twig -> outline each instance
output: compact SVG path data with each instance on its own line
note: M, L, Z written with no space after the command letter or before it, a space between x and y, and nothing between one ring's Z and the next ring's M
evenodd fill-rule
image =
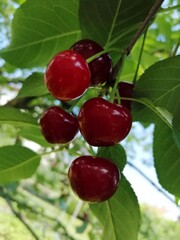
M40 239L36 234L32 228L26 223L21 214L17 211L15 209L11 201L11 199L8 195L8 194L5 193L2 187L0 187L1 194L4 198L10 208L13 213L22 223L28 230L34 238L36 240L40 240ZM13 200L14 202L14 199Z
M131 162L127 162L127 164L137 171L140 175L144 178L157 190L163 195L172 203L176 205L174 200L159 187L148 177L143 173L145 172L143 172L132 163Z
M165 0L158 0L153 6L149 12L149 13L145 19L143 23L140 27L138 31L136 33L134 37L129 44L126 50L126 54L129 55L133 47L140 36L144 31L149 24L164 1Z

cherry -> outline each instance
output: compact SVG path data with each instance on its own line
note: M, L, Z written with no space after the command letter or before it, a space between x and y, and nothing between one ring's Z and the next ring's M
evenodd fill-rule
M77 133L78 131L78 125L77 118L74 116L68 113L61 108L56 106L55 106L48 108L43 114L40 120L41 131L46 140L51 143L60 143L62 144L67 143L72 140Z
M117 189L120 177L119 168L111 161L103 158L90 156L81 156L74 160L71 165L68 172L68 176L72 190L78 195L81 200L92 202L99 202L104 201L110 198L114 194Z
M51 94L56 98L60 100L66 101L74 99L82 95L89 86L90 84L90 72L89 67L85 59L78 53L74 51L70 50L66 50L59 53L51 60L46 70L45 75L45 83Z
M131 129L132 121L131 115L129 110L124 106L109 102L103 98L97 97L89 100L84 103L80 110L78 117L79 127L80 131L84 138L90 145L97 146L110 146L115 144L124 139L127 135Z
M134 84L126 82L120 82L118 85L118 89L120 97L130 98L132 97L133 87L134 89ZM126 106L130 111L131 109L131 102L132 101L128 100L121 99L121 105Z
M96 85L101 84L109 80L112 69L112 61L110 57L107 53L105 53L95 59L89 63L89 66L91 74L91 84L92 86ZM104 50L99 44L92 40L87 39L83 39L75 43L71 48L73 50L79 53L86 59L87 59L96 54Z

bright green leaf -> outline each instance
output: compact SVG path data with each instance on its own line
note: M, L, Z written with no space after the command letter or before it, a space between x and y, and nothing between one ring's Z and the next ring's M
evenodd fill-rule
M114 196L107 201L101 203L95 204L90 204L90 208L92 211L100 221L103 226L104 231L103 232L103 236L102 240L137 240L137 236L140 224L140 212L138 202L134 192L129 183L123 175L119 187Z
M62 50L68 49L72 44L80 38L79 22L78 17L79 1L63 0L37 0L35 1L27 1L23 4L17 10L14 16L12 23L12 39L9 47L5 49L1 52L1 56L9 63L18 67L23 67L27 68L30 67L34 67L42 65L46 65L53 56L58 52Z
M26 97L37 96L41 96L46 94L49 93L47 88L44 83L44 75L41 73L34 73L28 77L23 84L23 85L19 92L18 97Z
M116 163L119 167L121 172L125 166L126 162L126 154L124 149L121 145L117 144L118 145L107 147L102 147L98 149L98 151L97 156L109 159Z
M164 124L160 123L162 124L156 125L154 135L153 149L154 155L155 166L158 178L161 185L168 191L172 194L178 197L180 197L180 176L179 172L180 166L180 152L175 143L172 134L172 130Z
M0 107L0 122L1 124L6 123L4 124L9 124L20 127L23 126L32 126L38 128L39 128L38 123L37 125L37 120L28 114L20 111L21 110L10 107Z
M31 150L27 148L23 147L19 145L15 145L11 146L5 146L0 148L0 183L10 183L21 179L30 177L35 171L39 165L40 159L39 155L38 155Z
M106 46L108 48L115 47L119 54L120 49L125 49L144 20L151 8L155 2L154 0L144 0L132 1L128 0L124 1L120 0L97 0L80 0L80 25L82 30L82 34L83 38L89 38L95 40L101 44L102 46Z
M27 127L25 127L21 128L19 132L18 131L18 135L19 135L27 139L35 142L44 147L51 147L52 145L46 141L42 134L40 130L40 127L38 128L33 127L29 126Z

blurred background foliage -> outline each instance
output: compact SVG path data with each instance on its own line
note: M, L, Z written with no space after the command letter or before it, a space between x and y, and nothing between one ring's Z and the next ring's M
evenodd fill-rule
M67 176L67 170L70 162L80 153L89 154L93 150L85 143L79 134L77 140L66 146L63 146L61 152L54 146L44 143L45 145L41 146L22 137L18 129L8 124L2 124L0 127L0 146L11 145L20 143L27 146L31 145L33 149L44 155L38 170L31 179L24 180L7 186L0 189L0 239L4 240L39 239L55 239L67 240L71 239L84 240L101 240L101 226L95 218L90 212L87 204L82 202L76 198L69 188ZM172 56L177 49L179 43L180 21L180 2L176 0L169 0L164 3L163 7L153 21L147 33L141 63L137 74L140 75L151 65L157 61ZM61 103L55 100L48 95L18 99L16 97L25 79L32 72L29 69L21 70L10 65L0 58L0 105L10 106L20 108L38 118L47 107L55 104L57 105ZM156 209L149 206L142 206L142 222L139 234L139 240L160 240L179 239L180 231L180 223L165 219L163 213ZM145 154L138 160L149 167L153 167L151 150L153 126L140 126L141 132L137 134L139 127L134 123L131 133L123 143L128 155L128 161L136 164L134 156L141 140L141 151ZM11 38L11 32L10 27L14 12L18 6L24 2L24 0L0 0L0 50L8 45ZM137 43L125 64L122 74L122 80L131 82L133 80L143 39L143 36ZM94 95L100 89L89 90L82 100L87 99ZM40 72L44 69L35 69Z

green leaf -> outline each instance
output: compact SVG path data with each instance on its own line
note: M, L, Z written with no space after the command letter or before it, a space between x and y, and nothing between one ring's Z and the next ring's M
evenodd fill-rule
M44 75L41 73L34 73L28 77L23 84L23 85L19 92L18 96L19 98L23 97L27 97L40 96L44 95L50 92L48 90L44 83Z
M9 146L1 147L0 150L0 183L8 183L16 181L21 179L30 177L35 171L39 165L40 159L39 155L38 155L31 150L27 148L23 147L19 145L15 145L13 146Z
M53 56L57 53L62 50L68 49L72 44L80 38L81 33L79 27L78 11L79 7L79 1L63 0L38 0L34 1L27 1L23 4L17 10L14 16L12 23L12 40L8 48L4 49L1 53L1 56L8 62L13 65L23 68L34 67L47 64Z
M117 145L109 147L100 147L98 150L97 156L100 157L106 158L111 160L117 164L119 167L121 172L125 166L126 162L126 154L124 148L119 144L117 144Z
M116 48L119 54L119 49L125 49L128 45L130 41L146 17L151 8L155 2L154 0L140 0L136 1L126 0L125 1L121 0L97 0L80 0L80 24L82 31L82 38L89 38L99 42L102 46L106 46L108 48Z
M18 131L18 135L19 135L31 141L33 141L40 145L44 147L52 147L52 144L48 143L43 136L41 132L40 127L39 128L35 128L30 126L26 127L21 128L19 132Z
M140 212L138 202L134 192L129 183L123 175L119 187L114 196L107 201L101 203L95 204L90 204L90 208L95 215L100 221L103 226L104 231L103 232L103 236L102 240L108 240L106 239L115 240L137 240L137 234L139 229L140 223Z
M36 128L40 128L39 127L37 123L37 119L34 118L28 114L20 111L21 110L10 107L0 107L0 123L2 124L4 123L9 124L20 127L23 126L32 126Z
M160 123L162 124L156 125L154 135L153 149L155 165L156 170L159 181L162 186L168 191L172 194L178 197L180 197L180 176L179 172L180 166L180 151L177 147L174 141L172 133L172 130L166 126L167 125Z
M23 137L27 139L35 142L39 144L44 147L52 146L51 144L47 143L43 136L42 136L39 125L37 119L26 113L22 112L18 109L13 108L9 107L0 107L0 124L9 124L19 128L18 135Z
M180 55L158 62L145 71L145 72L140 78L135 87L134 92L134 97L139 99L141 98L145 98L151 100L153 104L157 107L159 107L167 109L170 113L174 114L175 112L179 110L180 102L180 96L179 98L180 90L180 80L179 75L180 77Z
M173 127L173 134L175 142L176 143L178 148L180 149L180 109L179 108L179 112L176 113L176 116L175 114L172 121Z

